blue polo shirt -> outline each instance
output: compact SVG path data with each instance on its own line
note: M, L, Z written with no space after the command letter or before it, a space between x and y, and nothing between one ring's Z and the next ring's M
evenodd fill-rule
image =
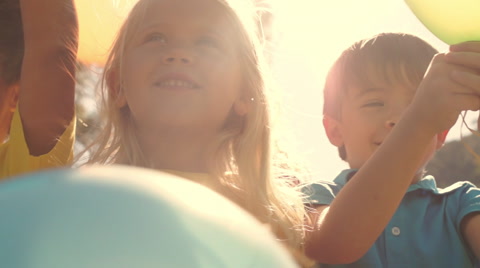
M461 234L460 223L467 214L480 211L480 190L469 182L458 182L444 189L437 188L434 178L430 176L426 176L417 183L410 186L401 203L391 220L370 250L360 259L352 264L344 265L323 265L319 267L366 267L371 268L375 267L390 268L434 267L438 268L445 267L475 267L476 258ZM356 170L343 170L333 182L317 182L305 187L303 191L308 197L307 203L313 205L329 205Z

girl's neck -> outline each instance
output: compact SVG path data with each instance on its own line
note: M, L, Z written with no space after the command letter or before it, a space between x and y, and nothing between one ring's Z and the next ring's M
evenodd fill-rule
M190 172L206 173L208 170L209 149L214 139L214 133L207 133L199 131L169 128L161 131L138 131L139 143L146 158L150 160L153 169L166 169Z

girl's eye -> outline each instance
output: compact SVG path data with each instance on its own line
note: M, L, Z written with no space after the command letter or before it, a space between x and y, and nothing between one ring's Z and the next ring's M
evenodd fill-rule
M215 48L219 48L219 45L218 41L210 37L203 37L199 39L197 43L198 43L198 45L209 47Z
M167 40L165 35L161 33L151 33L153 34L149 34L146 39L147 42L156 42L167 43Z

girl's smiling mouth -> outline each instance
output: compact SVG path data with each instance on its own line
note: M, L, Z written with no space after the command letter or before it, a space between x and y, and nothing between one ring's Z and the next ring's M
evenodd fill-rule
M165 89L197 89L201 87L191 79L188 75L180 73L171 73L166 75L165 75L153 84L156 88L157 87Z

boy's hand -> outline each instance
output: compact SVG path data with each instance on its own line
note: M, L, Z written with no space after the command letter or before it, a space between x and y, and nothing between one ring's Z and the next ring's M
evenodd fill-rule
M448 53L447 58L448 61L454 63L460 63L460 65L462 61L468 62L470 66L476 69L477 74L480 74L480 61L479 57L480 49L480 41L472 41L450 46L451 53ZM468 82L468 77L466 82L456 77L452 77L459 83L463 83ZM477 130L480 130L480 114L477 120ZM480 83L477 79L476 83L478 84ZM475 83L475 81L470 81L470 83ZM475 80L474 76L472 80Z
M468 42L453 46L450 52L438 54L434 57L418 89L411 106L412 111L418 120L422 121L419 125L425 126L427 130L433 133L438 133L451 127L455 124L459 114L465 110L480 110L480 42Z

